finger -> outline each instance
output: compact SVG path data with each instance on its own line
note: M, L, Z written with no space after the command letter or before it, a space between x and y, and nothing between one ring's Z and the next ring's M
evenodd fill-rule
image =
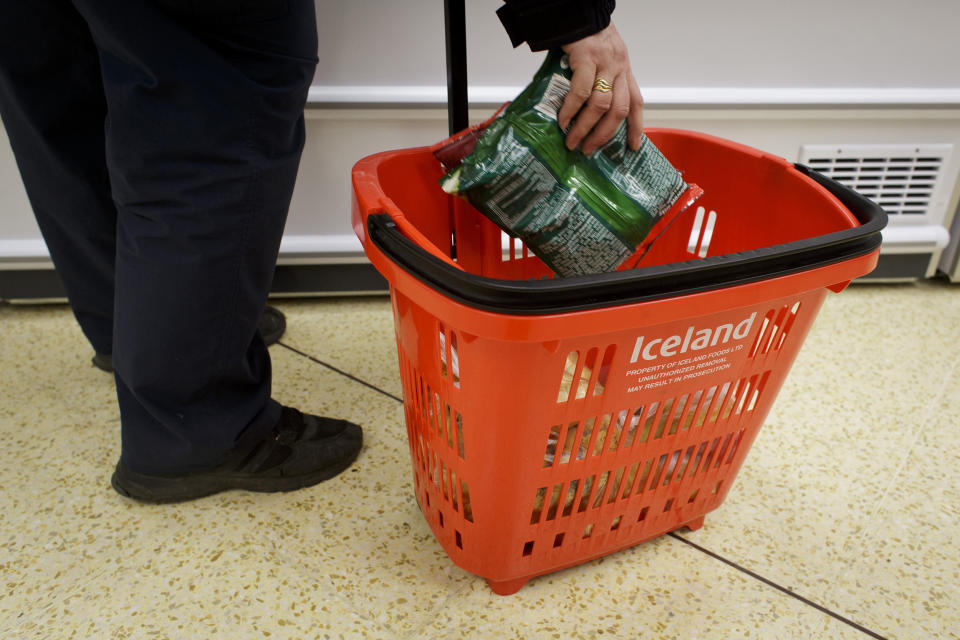
M596 125L599 120L608 112L613 102L613 91L602 91L594 90L582 108L581 108L567 134L566 145L568 149L575 149ZM598 72L596 78L608 79L617 77L612 75L603 75L603 72ZM617 89L615 83L613 89Z
M643 111L644 103L640 88L632 74L628 73L629 78L628 83L630 98L629 115L627 116L628 128L628 143L631 149L638 150L642 141L643 129Z
M592 87L596 74L596 66L589 60L575 64L572 60L573 75L571 81L571 87L558 113L558 125L566 132L572 119L580 110L586 101L591 97Z
M625 74L620 76L613 82L612 99L611 106L585 138L581 146L585 155L591 154L610 140L620 125L630 112L630 88Z

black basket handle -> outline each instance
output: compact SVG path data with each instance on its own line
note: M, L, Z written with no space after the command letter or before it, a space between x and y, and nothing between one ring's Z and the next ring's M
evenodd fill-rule
M465 11L465 0L444 0L447 85L447 97L449 132L451 136L467 127L468 123L467 61Z
M515 315L537 315L567 312L664 298L727 287L795 273L866 255L881 246L881 230L887 225L887 215L878 205L845 186L799 163L795 168L824 187L846 207L861 222L859 226L815 237L763 248L687 261L591 275L526 281L488 278L465 272L433 256L403 235L387 213L371 213L366 220L371 241L388 257L404 270L436 290L471 307Z

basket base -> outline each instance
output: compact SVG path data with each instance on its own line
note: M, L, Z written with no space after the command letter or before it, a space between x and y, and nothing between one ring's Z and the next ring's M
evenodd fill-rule
M512 595L516 593L532 579L545 574L535 574L510 580L498 581L487 579L487 582L490 588L495 594L503 596ZM676 531L685 528L691 531L695 531L701 528L704 524L705 520L705 516L700 516L677 527L670 531ZM552 571L546 573L552 573Z
M487 578L487 582L490 588L495 594L503 596L511 595L517 592L529 581L530 577L519 578L519 579L504 581L494 581Z

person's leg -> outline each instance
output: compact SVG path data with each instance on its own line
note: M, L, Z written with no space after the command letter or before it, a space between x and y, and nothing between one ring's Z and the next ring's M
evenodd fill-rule
M28 2L3 2L0 6L0 113L40 228L79 324L98 354L112 353L114 289L114 258L116 250L116 210L112 202L105 158L104 120L106 113L98 56L87 25L68 0L32 0Z
M107 99L107 157L118 220L114 361L122 420L122 467L132 474L168 476L209 470L268 437L281 419L281 407L270 399L270 358L257 328L269 289L304 138L303 109L316 60L316 35L312 0L268 0L208 3L134 0L76 0L76 5L90 26L98 50Z

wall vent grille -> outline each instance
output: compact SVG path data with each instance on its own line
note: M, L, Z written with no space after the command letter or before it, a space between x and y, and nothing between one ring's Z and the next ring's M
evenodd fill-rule
M938 199L936 197L952 147L948 144L922 145L803 145L800 162L855 190L878 204L891 216L907 220L933 213L931 209Z

